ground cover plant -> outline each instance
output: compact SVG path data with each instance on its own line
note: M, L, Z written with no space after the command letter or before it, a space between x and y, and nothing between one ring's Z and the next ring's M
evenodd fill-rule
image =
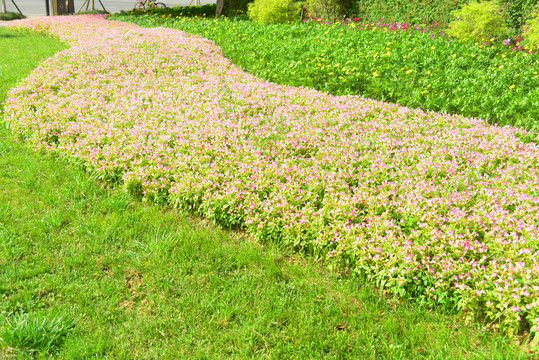
M472 325L465 326L458 319L390 299L383 300L371 289L321 270L316 264L272 246L263 247L245 237L200 224L200 219L188 219L169 208L136 202L119 190L103 188L103 184L60 159L35 152L13 138L2 125L0 129L0 358L116 359L149 358L171 359L186 358L269 358L454 359L517 359L526 357L505 339ZM4 100L7 90L25 76L40 58L51 55L64 47L57 39L0 29L0 68L10 67L10 73L1 73L0 105Z
M74 14L77 15L83 15L94 14L92 15L99 14L109 14L109 12L105 10L83 10L78 12Z
M144 26L165 26L199 34L214 41L223 48L224 55L249 72L276 83L311 87L334 94L356 94L375 99L413 107L482 118L500 125L509 124L539 130L539 55L515 50L515 46L504 33L488 44L452 41L435 28L392 22L376 24L359 20L346 24L317 24L313 22L267 26L231 19L201 19L145 14L125 13L112 16L111 19L131 21Z
M481 120L421 111L353 96L335 96L309 89L277 85L259 79L230 64L211 41L164 28L148 29L106 21L98 17L70 17L58 19L32 19L17 23L22 26L55 34L70 42L73 47L44 63L9 94L6 107L6 123L38 150L58 154L93 171L101 178L119 182L129 192L148 201L167 202L180 209L204 216L223 227L241 227L264 242L281 242L325 260L327 264L374 283L388 293L416 299L419 303L458 308L470 318L481 317L509 334L528 329L535 335L539 318L536 299L539 292L537 250L539 227L537 186L539 149L524 129L491 126Z

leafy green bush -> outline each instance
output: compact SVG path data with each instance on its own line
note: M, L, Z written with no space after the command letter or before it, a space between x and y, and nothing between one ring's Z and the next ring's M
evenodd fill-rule
M322 19L331 19L345 15L349 15L349 11L352 6L352 2L349 0L307 0L305 3L305 7L308 14L315 17Z
M428 1L420 0L410 0L406 1L398 0L359 0L354 3L353 11L355 11L357 16L360 16L370 20L377 20L383 18L389 21L397 21L415 24L449 23L451 19L450 12L469 2L466 0L454 0L450 1L444 0L432 0Z
M530 19L526 22L526 30L524 33L524 47L528 50L534 51L539 48L539 14L536 12L534 17Z
M532 9L538 5L538 0L501 0L501 5L504 11L505 15L504 15L506 24L510 28L517 30L519 29L525 24L527 16L532 10Z
M301 3L297 3L290 0L255 0L254 2L248 5L248 16L252 19L262 24L281 23L286 23L299 20L299 16L301 9Z
M356 0L351 8L350 13L370 20L377 20L383 18L389 21L396 21L420 24L449 23L452 19L451 12L457 10L471 2L468 0L432 0L428 1L420 0L410 0L406 1L398 0ZM500 0L500 5L504 13L504 19L507 27L516 30L520 28L525 23L527 15L532 9L538 5L539 0Z
M22 19L26 18L25 16L20 14L21 13L13 12L8 12L4 13L0 13L0 20L3 21L8 21L18 19Z
M248 7L248 5L254 1L255 0L226 0L225 3L223 11L224 15L231 17L247 13Z
M461 40L472 40L478 42L483 42L488 40L495 34L503 33L506 29L502 9L498 0L486 1L481 2L475 1L465 5L460 9L452 12L456 20L450 23L447 33Z
M119 15L136 16L143 16L152 15L172 17L215 17L216 11L216 4L206 4L208 5L196 6L170 7L164 8L159 8L140 10L120 11Z

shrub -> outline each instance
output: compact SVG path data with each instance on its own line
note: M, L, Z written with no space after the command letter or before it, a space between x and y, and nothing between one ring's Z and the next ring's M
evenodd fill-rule
M538 0L501 0L501 5L504 11L505 15L505 19L506 25L510 28L517 30L521 28L525 24L527 15L532 11L532 9L538 5Z
M473 40L477 42L482 42L491 38L493 34L498 34L506 30L502 9L498 1L495 0L491 1L485 1L480 3L475 1L463 6L461 9L452 12L456 20L450 23L447 33L461 40Z
M254 0L227 0L229 1L225 1L225 3L223 11L224 15L229 16L227 17L235 16L246 13L248 9L249 4L254 2L252 1Z
M290 0L255 0L254 2L248 5L248 16L252 19L263 24L278 23L285 23L299 20L299 16L302 4L300 3L296 3Z
M323 19L333 19L337 17L342 17L343 15L347 15L352 6L352 2L349 0L308 0L305 2L305 6L307 13L315 17Z
M524 47L528 50L536 50L539 46L539 17L536 11L535 13L536 16L528 20L525 25L527 29L524 33Z
M456 10L461 6L468 3L468 0L454 0L450 1L444 0L432 0L428 1L420 0L410 0L406 1L398 0L356 0L353 5L357 15L370 20L377 20L383 17L386 20L403 22L415 24L423 24L448 23L451 18L451 11Z
M3 21L8 21L18 19L22 19L26 18L25 16L19 13L13 12L7 12L5 13L0 13L0 20Z

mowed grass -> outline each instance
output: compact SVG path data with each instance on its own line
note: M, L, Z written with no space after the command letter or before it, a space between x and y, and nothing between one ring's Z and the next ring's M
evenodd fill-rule
M237 358L314 359L526 359L525 350L478 325L465 325L459 318L383 297L370 288L327 271L321 265L270 244L259 244L241 234L215 228L201 219L187 217L170 208L136 202L124 193L101 183L62 160L33 152L1 126L0 135L0 358L119 359ZM0 29L1 103L7 92L41 60L66 46L52 38Z

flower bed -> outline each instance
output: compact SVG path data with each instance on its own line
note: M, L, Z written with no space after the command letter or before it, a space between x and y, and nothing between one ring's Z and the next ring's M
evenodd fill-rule
M334 96L313 90L264 82L232 65L211 41L176 30L162 28L146 29L130 24L106 21L100 15L33 19L16 22L14 26L49 32L69 42L72 46L42 64L9 95L6 107L6 123L37 149L56 153L88 167L104 178L120 181L127 191L151 201L168 201L176 207L203 215L226 227L242 227L264 241L280 241L324 259L331 266L344 268L390 292L431 304L456 305L469 316L484 316L505 331L514 332L525 326L537 332L539 281L538 245L539 229L539 147L528 139L527 130L491 126L482 120L421 111L355 96Z
M263 25L250 21L227 19L188 17L184 15L175 17L160 11L148 11L117 14L110 16L115 20L129 21L147 27L165 26L197 34L215 41L223 50L225 56L248 72L270 81L286 85L311 87L337 95L359 95L373 99L440 112L481 118L498 125L511 125L539 131L539 54L514 50L514 39L504 45L505 35L490 39L484 44L453 40L436 26L422 26L403 23L354 21L330 24L319 24L313 21L304 23Z

